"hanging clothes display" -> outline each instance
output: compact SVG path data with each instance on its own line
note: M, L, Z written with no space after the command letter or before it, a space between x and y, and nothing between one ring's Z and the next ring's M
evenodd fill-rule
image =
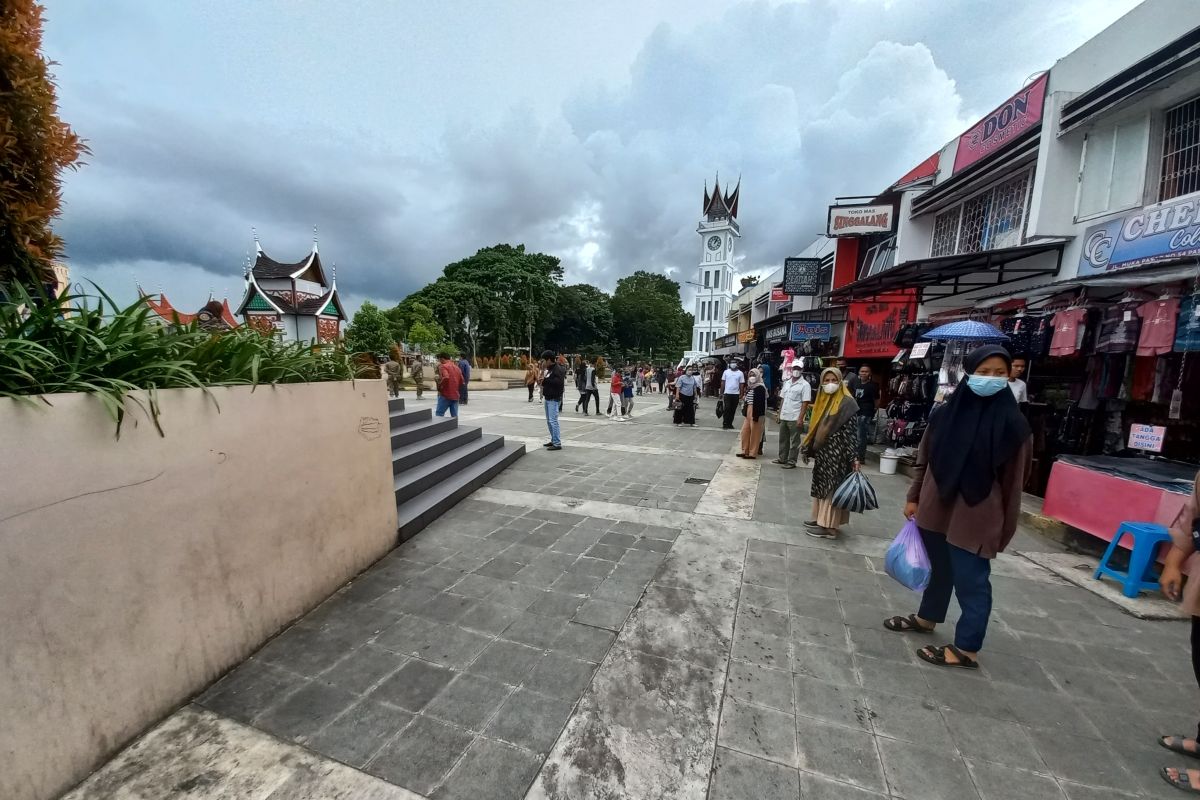
M1049 356L1068 356L1078 352L1082 344L1083 335L1086 331L1087 309L1075 307L1065 309L1056 313L1053 318L1054 332L1049 349Z
M1174 347L1175 352L1191 352L1200 351L1200 295L1192 294L1185 298L1180 305L1180 311L1176 327Z
M1143 322L1136 352L1138 356L1157 356L1170 352L1173 346L1180 303L1179 298L1167 298L1144 303L1137 308L1137 313Z
M1134 351L1138 344L1141 325L1141 318L1132 304L1111 306L1103 312L1097 330L1095 351L1103 353L1126 353Z

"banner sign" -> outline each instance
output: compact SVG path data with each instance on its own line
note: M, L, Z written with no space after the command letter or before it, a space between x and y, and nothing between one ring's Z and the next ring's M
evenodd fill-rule
M785 258L782 291L787 295L816 296L820 291L820 259L812 258Z
M770 298L770 302L775 303L785 303L790 301L790 296L784 292L781 285L777 284L772 287Z
M749 329L751 330L744 331L737 334L737 341L740 343L744 343L753 342L756 338L756 333L754 329Z
M901 328L917 317L917 306L915 299L908 295L899 293L889 296L882 296L876 301L851 303L842 356L849 358L893 358L898 348L894 341Z
M735 346L737 343L737 334L728 334L714 339L711 345L712 350L717 350L729 348Z
M784 324L771 327L765 333L764 337L767 342L772 342L784 340L788 337L788 324Z
M1131 427L1128 442L1128 448L1158 453L1162 452L1166 431L1165 427L1134 423Z
M789 339L796 342L810 340L816 340L829 341L832 336L832 324L828 322L810 322L792 321Z
M1047 72L1022 89L965 133L959 139L953 169L955 173L985 158L1000 149L1006 144L1041 122L1048 76Z
M1089 227L1085 233L1078 269L1078 276L1092 275L1168 261L1173 261L1200 254L1200 202L1193 195L1192 199L1179 199L1136 210L1118 218Z
M892 232L894 209L892 205L857 205L853 206L829 206L826 232L829 237L854 236Z

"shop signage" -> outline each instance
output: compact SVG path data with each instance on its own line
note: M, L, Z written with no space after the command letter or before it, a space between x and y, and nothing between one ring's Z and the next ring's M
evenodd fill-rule
M768 328L765 334L765 340L768 342L782 341L788 337L788 324L782 324Z
M810 322L792 321L789 337L791 341L798 341L816 340L829 341L832 336L832 324L828 322Z
M918 342L913 346L910 358L914 359L923 358L927 356L930 349L931 343L929 342Z
M782 288L784 294L789 295L816 296L820 290L820 260L815 258L785 258Z
M713 350L719 350L729 348L735 346L737 343L737 334L728 334L714 339L711 346Z
M1128 448L1158 453L1162 451L1166 431L1165 427L1134 423L1131 426L1128 443Z
M959 138L953 169L955 173L989 156L1020 135L1040 123L1042 117L1048 74L1047 72L1007 100Z
M842 356L849 358L893 358L898 348L894 341L901 328L916 318L916 302L911 292L883 295L876 301L851 303Z
M1089 227L1085 232L1078 270L1080 276L1098 274L1190 257L1200 254L1200 200L1194 195L1189 199L1180 199L1137 210L1115 219Z
M854 236L892 232L894 207L890 205L854 205L852 206L829 206L827 223L827 235L831 237Z
M756 338L756 333L754 329L749 329L751 330L744 331L737 334L737 343L746 343L753 342Z
M772 287L770 298L770 302L775 303L785 303L790 301L790 296L785 292L783 290L781 285L777 284Z

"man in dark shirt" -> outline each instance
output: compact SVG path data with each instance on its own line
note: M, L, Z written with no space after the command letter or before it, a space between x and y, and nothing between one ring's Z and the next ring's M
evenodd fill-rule
M561 444L559 421L558 419L565 387L566 369L565 365L558 363L555 352L546 349L541 356L543 373L542 384L542 391L546 418L551 440L544 445L548 450L556 451L562 449Z
M471 367L469 362L464 356L460 356L459 360L457 365L460 371L462 378L462 384L460 392L460 401L462 405L468 404L468 384L470 379Z
M863 364L858 371L858 381L850 388L859 406L857 421L858 427L858 461L864 464L869 435L873 425L879 397L879 387L872 379L872 372L869 366Z

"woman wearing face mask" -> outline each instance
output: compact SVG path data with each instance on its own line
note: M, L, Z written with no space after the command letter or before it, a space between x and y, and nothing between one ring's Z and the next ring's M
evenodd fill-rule
M835 368L825 368L820 375L820 390L816 399L808 430L801 445L801 453L805 463L811 458L815 458L812 481L813 518L804 523L807 534L819 538L837 538L838 527L849 520L849 511L833 506L831 499L834 491L860 466L856 456L857 444L857 427L855 420L858 413L858 404L844 385L841 371Z
M963 361L966 375L948 401L930 416L929 424L918 451L915 476L908 493L904 516L916 519L933 569L918 612L907 617L891 617L883 625L893 632L929 634L945 619L952 593L956 595L961 611L953 644L924 647L916 653L923 661L939 666L974 669L984 640L992 603L990 580L991 559L1004 550L1014 535L1020 511L1021 493L1031 465L1031 430L1007 385L1012 359L1004 348L991 344L973 349Z
M742 458L756 459L763 435L766 406L766 392L760 372L756 369L750 371L748 379L748 388L742 399L742 413L745 418L742 426L740 443L742 452L737 455Z

